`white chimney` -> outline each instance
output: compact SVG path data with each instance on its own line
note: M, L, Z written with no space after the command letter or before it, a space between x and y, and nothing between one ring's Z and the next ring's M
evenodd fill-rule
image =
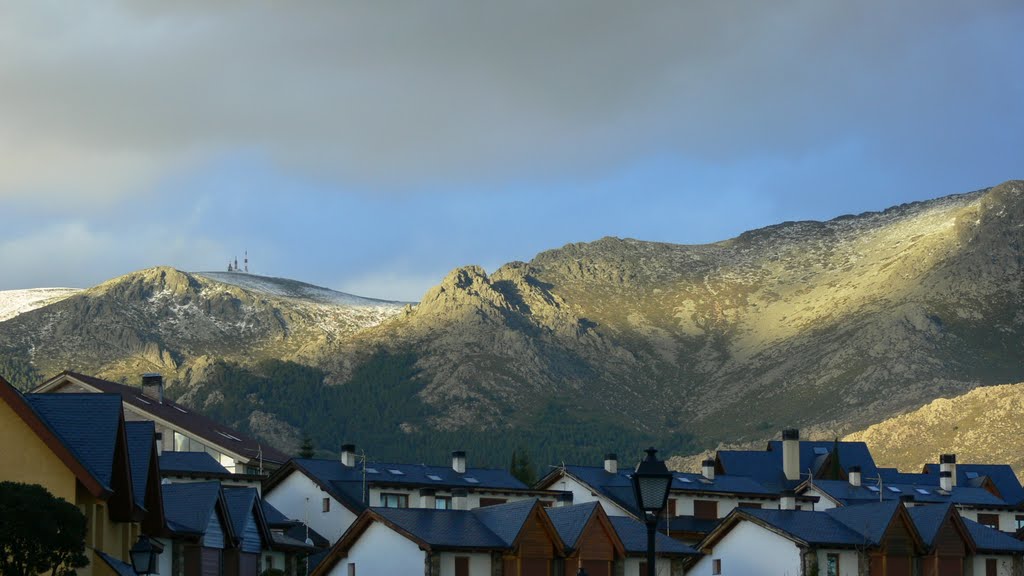
M420 500L420 508L428 509L432 509L436 508L436 491L432 488L422 488L419 490Z
M617 474L618 469L618 465L617 456L615 453L607 453L604 458L604 467L605 471L611 474Z
M356 464L356 446L353 444L344 444L341 448L341 463L347 467L354 467Z
M780 498L780 510L796 510L796 497L794 491L790 490L786 490L781 493Z
M466 471L466 451L452 451L452 467L455 472L463 475Z
M940 471L939 475L940 477L940 488L948 492L951 492L953 487L952 474L950 471Z
M714 480L715 476L715 460L711 459L706 459L702 461L702 475L709 480Z
M782 431L783 449L783 471L787 480L796 481L800 479L799 429L786 429Z
M142 375L142 387L143 395L154 400L162 405L164 393L163 378L159 373L147 373Z
M157 455L161 457L163 450L163 436L162 432L155 432L155 439Z
M860 487L862 484L861 466L850 466L848 473L848 479L851 486Z
M556 500L556 507L562 507L571 506L573 503L573 493L567 491L561 493L557 495Z
M940 472L945 471L950 472L950 475L952 486L957 486L956 459L956 454L944 454L940 456Z
M452 489L452 508L455 510L468 510L468 492L464 489Z

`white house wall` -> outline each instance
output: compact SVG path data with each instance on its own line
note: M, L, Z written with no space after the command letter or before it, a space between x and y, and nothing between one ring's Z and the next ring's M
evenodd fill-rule
M712 576L713 560L721 560L721 576L800 576L800 551L792 541L748 521L741 521L713 547L713 551L702 558L686 575L691 576Z
M265 500L289 518L305 522L308 513L308 526L329 540L331 544L335 543L356 519L355 514L320 488L301 472L293 471L270 491L263 495ZM322 498L330 498L330 510L326 513L322 511Z
M632 557L627 557L624 563L624 576L647 576L646 572L640 573L640 563L647 561L642 558ZM655 564L656 576L671 576L671 559L657 559ZM694 573L692 571L687 574Z
M572 478L564 475L563 477L550 485L546 489L554 490L558 490L571 492L573 496L573 504L579 504L593 502L599 502L607 515L612 516L630 516L624 510L610 500L602 496L596 495L589 488Z
M464 553L442 552L440 555L440 576L455 576L455 557L469 557L469 576L490 576L492 573L492 568L491 555L486 553L478 553L474 554Z
M1006 555L979 554L971 557L972 561L973 572L970 573L976 576L986 576L986 561L989 559L997 559L997 576L1013 576L1012 568L1013 564L1012 556Z
M157 575L162 576L172 576L173 546L171 539L161 538L157 538L156 541L163 546L163 551L158 556Z
M333 566L328 576L348 576L349 564L355 564L355 572L356 576L412 575L423 574L425 565L425 552L419 549L418 545L379 522L373 522L360 536L350 549L348 555ZM451 574L455 574L453 568Z
M778 500L761 500L750 498L722 497L714 495L697 495L672 493L671 497L676 500L676 515L687 516L694 516L694 500L713 501L718 502L717 509L717 518L723 518L726 516L742 502L747 503L747 502L760 504L762 509L778 509Z
M420 499L419 488L379 487L371 486L369 490L370 506L382 506L381 493L394 494L405 494L408 498L408 507L413 508L420 508ZM512 502L537 497L533 495L480 491L482 492L469 492L467 496L467 509L479 508L481 498L499 498ZM436 490L436 496L451 497L451 490L439 486ZM467 487L472 486L467 483Z
M859 576L859 558L857 552L852 550L826 549L817 550L818 568L818 576L827 576L827 557L830 553L839 555L839 576Z
M999 511L980 509L982 510L967 508L959 508L959 512L961 517L970 519L977 522L978 514L998 514L999 518L999 530L1008 533L1014 533L1016 530L1016 511Z

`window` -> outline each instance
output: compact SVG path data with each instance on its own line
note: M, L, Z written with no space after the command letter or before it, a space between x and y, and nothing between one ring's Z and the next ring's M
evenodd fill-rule
M667 502L667 515L670 517L675 517L677 514L676 510L677 508L677 503L676 499L669 498Z
M481 497L479 507L484 507L502 504L506 503L508 499L496 498L485 498Z
M718 518L717 501L695 500L694 503L694 517L699 519L714 520Z
M640 561L639 564L638 576L646 576L648 575L647 564L645 561Z
M985 576L998 576L998 571L997 560L993 558L989 558L985 560Z
M388 508L408 508L408 495L404 494L385 493L381 493L380 497L382 506ZM436 499L435 504L436 506Z
M330 511L330 498L326 497L322 499L322 513L326 513Z
M1019 530L1024 529L1024 515L1016 515L1015 517L1016 525L1016 529Z
M450 496L439 496L435 498L435 509L443 510L447 510L452 508L452 500Z
M354 563L349 563L348 565L347 572L347 576L356 576L356 564Z
M998 530L999 528L999 514L985 514L979 513L977 516L977 521L978 523L992 528Z
M839 576L839 554L829 553L826 560L826 576Z
M712 575L721 575L721 559L712 559Z
M458 556L454 558L455 562L455 576L470 576L469 567L469 557L462 556Z

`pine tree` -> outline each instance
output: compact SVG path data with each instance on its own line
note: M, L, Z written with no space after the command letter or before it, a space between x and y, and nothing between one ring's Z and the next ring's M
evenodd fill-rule
M510 473L525 484L530 485L536 483L536 472L527 451L521 447L513 451L510 467Z
M300 447L298 457L306 459L313 458L315 455L315 449L311 438L308 433L304 433L302 443Z

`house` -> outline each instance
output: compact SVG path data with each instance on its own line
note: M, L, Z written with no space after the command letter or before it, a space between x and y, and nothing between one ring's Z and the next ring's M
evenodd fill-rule
M755 576L759 575L856 576L863 574L893 576L911 576L916 558L924 554L925 546L907 509L897 500L821 511L783 509L777 510L735 509L697 546L705 555L693 565L687 573L697 575L730 575Z
M68 393L102 393L119 395L124 403L125 418L130 421L146 420L155 422L162 452L206 452L231 472L262 475L278 468L288 460L289 456L262 442L212 420L184 406L179 405L165 396L162 376L155 374L143 374L141 388L130 386L72 372L65 371L41 384L33 392L39 394Z
M928 506L915 506L907 509L927 550L924 555L918 559L919 573L923 576L961 576L967 570L976 551L975 543L963 521L952 504L947 503Z
M231 473L206 452L163 452L159 457L161 478L176 483L215 480L219 482L225 487L251 487L262 493L262 481L267 477L259 475Z
M344 576L390 574L438 576L550 576L555 565L564 563L564 544L538 499L529 499L469 510L418 508L366 508L312 572L312 576Z
M674 472L663 520L659 529L684 542L696 543L735 507L772 509L778 508L781 495L779 490L765 486L751 477L721 474L717 473L711 460L705 460L701 474ZM570 492L574 503L599 502L609 516L642 519L635 501L631 480L631 470L620 471L616 454L606 454L603 467L572 465L556 467L535 484L535 488ZM813 505L813 496L801 496L798 503L809 508Z
M1006 534L1006 533L964 518L963 522L975 544L975 554L970 562L971 574L978 576L1015 576L1024 573L1024 543Z
M163 523L158 476L153 475L155 467L155 445L145 445L154 438L147 427L127 426L119 396L106 394L84 394L54 395L22 394L0 377L0 435L4 440L6 448L0 452L0 480L42 485L54 495L78 506L87 517L86 542L89 565L77 572L84 576L116 574L130 568L128 552L142 533ZM89 419L80 418L81 414L89 414Z
M626 556L621 573L615 572L624 576L647 576L647 529L646 525L629 517L608 517L622 544ZM672 538L659 531L655 536L656 573L665 576L679 576L684 573L685 566L702 555L699 551ZM567 571L566 576L571 576Z
M340 460L308 459L293 459L267 479L263 488L265 499L288 517L308 519L309 526L332 542L337 541L362 512L370 506L393 508L469 509L537 497L541 497L550 505L560 496L558 492L531 489L505 470L467 467L466 453L462 451L452 452L452 467L357 461L355 446L348 444L343 446Z
M161 541L165 550L171 550L171 555L161 554L159 572L160 576L213 575L233 574L229 570L225 551L235 546L236 535L225 496L218 481L173 484L164 484L162 488L167 517L167 531Z
M612 576L615 563L622 563L625 557L625 550L622 543L602 506L596 502L547 509L547 514L565 545L566 554L562 574L575 575L579 568L583 568L589 576Z

